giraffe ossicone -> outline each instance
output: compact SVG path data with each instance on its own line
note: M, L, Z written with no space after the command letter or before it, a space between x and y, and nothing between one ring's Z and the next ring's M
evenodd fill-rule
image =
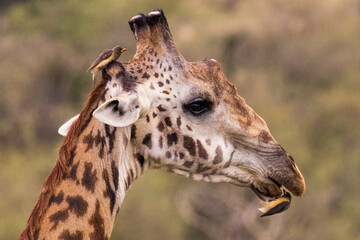
M59 158L52 172L44 183L44 187L20 239L42 239L46 236L55 239L62 239L68 236L79 239L109 239L117 212L132 182L150 168L160 168L192 179L213 182L226 182L252 189L260 199L278 200L282 195L284 187L297 197L305 192L305 182L293 159L272 136L264 120L255 113L238 94L234 85L227 80L218 61L207 58L200 62L187 62L177 50L165 17L162 11L156 11L146 15L140 14L130 19L129 24L137 40L136 52L132 60L126 63L112 61L102 71L102 80L91 93L84 108L80 114L67 122L59 132L66 135L59 152ZM275 213L286 209L291 202L286 199L277 201L287 205L279 206L279 211L272 207Z
M163 13L160 11L151 11L153 12L149 12L148 15L149 16L156 15L160 15Z

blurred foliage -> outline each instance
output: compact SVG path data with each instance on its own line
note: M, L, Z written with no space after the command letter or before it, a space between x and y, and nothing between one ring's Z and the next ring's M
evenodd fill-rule
M345 239L360 239L360 112L360 4L359 0L298 1L234 0L156 1L134 0L77 1L73 0L55 1L0 1L0 171L0 238L4 240L16 238L21 232L41 189L42 183L55 163L58 148L62 138L57 135L57 128L69 118L79 112L91 87L91 77L85 70L101 51L117 44L127 47L129 51L122 58L127 62L135 51L135 42L126 21L138 13L160 8L164 9L178 48L188 61L199 61L199 56L219 59L229 79L237 85L239 92L267 123L276 139L293 155L307 182L307 191L303 198L295 198L290 209L283 214L266 219L258 219L257 198L248 190L224 184L197 183L159 171L149 171L135 183L125 200L113 232L112 239Z

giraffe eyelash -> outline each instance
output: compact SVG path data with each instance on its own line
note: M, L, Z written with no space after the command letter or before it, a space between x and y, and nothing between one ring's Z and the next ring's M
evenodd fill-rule
M199 116L204 114L210 110L212 109L213 104L211 101L202 99L203 98L195 98L197 99L193 99L190 103L184 105L184 110L188 111L189 112L193 115L195 116Z

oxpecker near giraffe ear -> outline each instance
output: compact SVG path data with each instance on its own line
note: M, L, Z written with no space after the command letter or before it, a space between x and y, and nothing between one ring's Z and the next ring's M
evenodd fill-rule
M65 123L58 129L58 133L63 136L66 136L72 124L78 119L79 115L78 113L76 116L75 116L70 119Z
M100 121L112 126L117 127L125 127L130 125L134 123L139 119L141 110L137 95L133 94L124 94L113 98L107 101L99 107L94 111L93 116Z

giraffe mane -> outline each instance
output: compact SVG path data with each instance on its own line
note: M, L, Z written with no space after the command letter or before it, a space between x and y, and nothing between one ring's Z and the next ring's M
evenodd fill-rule
M54 193L54 189L62 178L68 174L69 161L72 161L76 150L76 141L91 120L93 111L97 108L99 100L104 99L105 95L105 87L107 82L106 79L98 84L94 90L90 92L89 96L84 108L81 112L78 119L73 123L59 150L58 159L52 171L43 184L43 188L39 198L34 207L27 222L26 228L19 239L33 239L32 236L36 239L36 235L40 228L40 221L41 217L44 213L45 206L48 204L50 198Z

